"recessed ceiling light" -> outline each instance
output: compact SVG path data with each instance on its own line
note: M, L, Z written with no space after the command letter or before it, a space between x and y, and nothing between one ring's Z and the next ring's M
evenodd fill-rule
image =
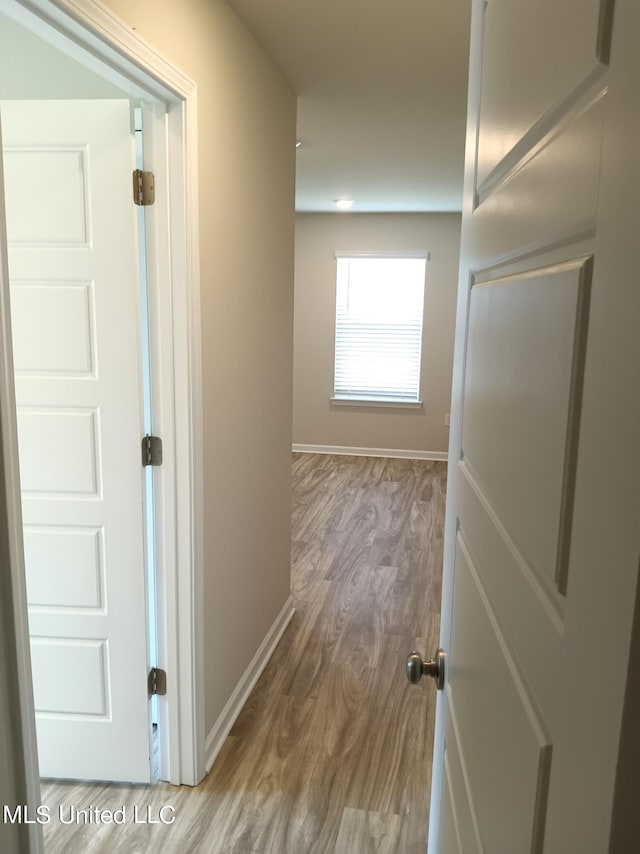
M350 209L354 204L354 200L343 199L334 200L337 208L342 211Z
M301 147L302 145L302 140L298 140L300 139L296 140L296 149Z

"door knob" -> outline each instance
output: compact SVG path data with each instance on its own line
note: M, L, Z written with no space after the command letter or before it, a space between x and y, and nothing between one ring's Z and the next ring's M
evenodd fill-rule
M429 660L424 660L421 654L413 650L407 658L406 669L407 678L413 684L418 684L425 675L432 677L435 681L438 690L442 690L444 686L445 672L445 653L443 649L438 648L433 659Z

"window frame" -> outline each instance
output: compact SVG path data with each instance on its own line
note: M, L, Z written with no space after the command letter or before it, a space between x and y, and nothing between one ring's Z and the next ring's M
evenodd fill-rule
M423 409L422 390L422 367L425 314L427 291L427 273L430 256L429 251L421 249L409 250L376 251L350 250L335 250L334 255L336 260L335 273L334 301L333 372L333 392L330 398L331 406L378 408ZM422 319L419 354L417 399L386 399L381 396L364 396L359 394L355 396L335 392L335 384L337 329L338 320L337 311L338 277L338 260L343 259L377 259L401 259L421 260L425 261L425 269L423 286Z

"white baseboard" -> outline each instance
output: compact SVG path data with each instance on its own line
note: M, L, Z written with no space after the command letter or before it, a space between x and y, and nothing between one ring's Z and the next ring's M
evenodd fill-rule
M340 446L334 446L299 444L292 444L292 452L355 456L378 457L441 461L447 461L448 457L447 452L394 449L368 448Z
M256 683L263 671L294 614L293 598L289 597L241 678L217 720L207 736L205 744L205 762L206 772L209 772L224 742Z

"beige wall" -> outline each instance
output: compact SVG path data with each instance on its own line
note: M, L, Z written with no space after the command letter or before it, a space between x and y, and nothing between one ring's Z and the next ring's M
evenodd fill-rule
M296 102L292 90L223 0L107 0L107 5L143 37L198 84L204 434L205 600L206 731L214 724L239 679L287 599L289 589L291 403L295 133Z
M457 214L299 214L296 218L296 235L293 440L296 444L447 452L449 430L444 425L444 417L450 408L451 379L461 217ZM421 386L423 410L332 406L335 320L336 250L394 251L426 249L431 254L427 269Z

